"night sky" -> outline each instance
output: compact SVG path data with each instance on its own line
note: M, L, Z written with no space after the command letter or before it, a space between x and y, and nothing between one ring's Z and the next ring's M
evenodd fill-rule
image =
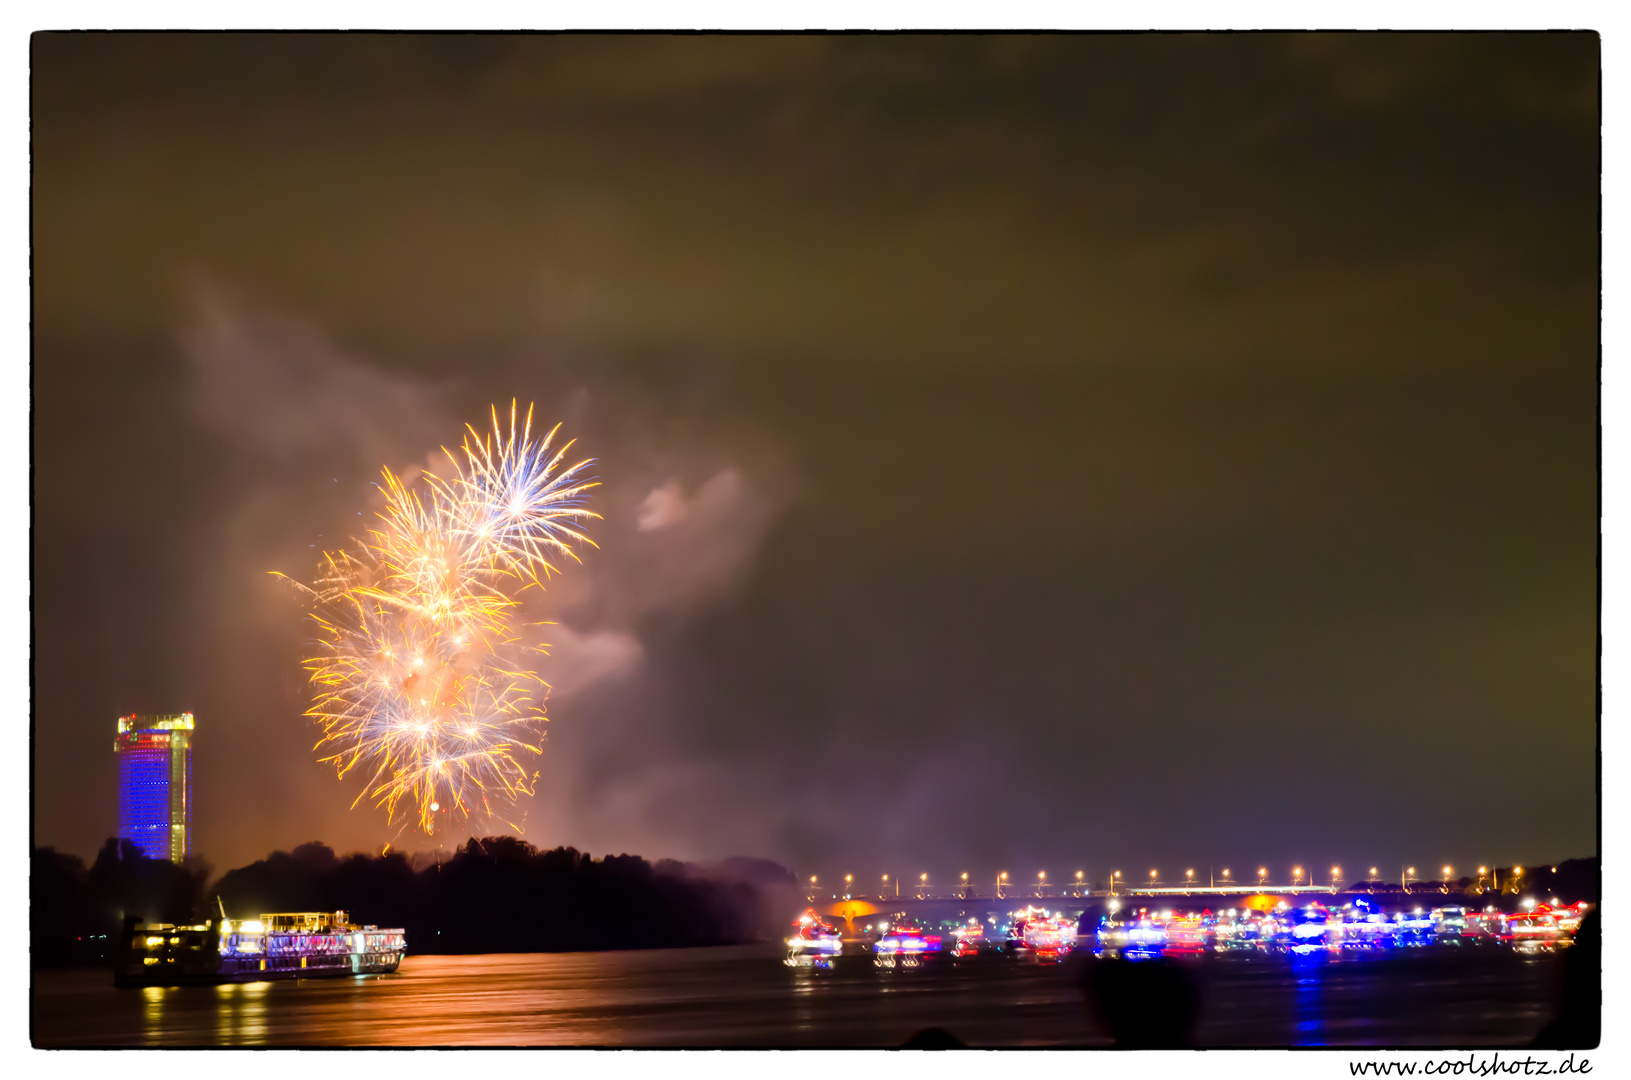
M319 552L357 533L376 511L379 468L420 466L496 402L532 401L598 459L596 549L548 590L550 731L522 828L533 844L695 859L760 854L807 875L1177 872L1184 866L1506 865L1595 854L1599 117L1596 35L711 38L36 36L32 44L34 841L88 856L116 829L114 718L129 712L196 712L196 848L219 870L316 838L343 851L417 845L316 760L302 660L313 634L298 597L266 572L310 578Z

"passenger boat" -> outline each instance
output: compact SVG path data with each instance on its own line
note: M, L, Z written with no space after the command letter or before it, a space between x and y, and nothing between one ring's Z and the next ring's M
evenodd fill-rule
M1437 919L1433 914L1416 907L1411 912L1399 914L1396 926L1394 945L1399 948L1418 948L1430 946L1435 943L1437 932Z
M1552 909L1560 931L1571 943L1575 937L1584 918L1591 905L1583 900L1571 905L1559 907Z
M1394 942L1394 927L1384 914L1357 906L1344 912L1340 919L1333 918L1328 928L1331 934L1331 943L1341 951L1369 950L1373 951L1392 947Z
M1249 910L1227 909L1218 916L1211 928L1211 947L1216 954L1234 954L1258 951L1258 922L1254 920Z
M1053 915L1044 912L1041 918L1030 918L1025 922L1022 933L1022 941L1035 958L1057 960L1068 956L1076 947L1078 931L1077 922L1061 914Z
M909 968L921 966L926 956L943 951L942 936L926 934L923 928L913 920L898 917L893 925L880 924L880 936L873 946L875 965L884 968Z
M1507 930L1502 936L1503 941L1518 952L1550 952L1572 944L1572 939L1563 934L1549 906L1541 904L1532 910L1507 916Z
M146 924L134 917L127 919L118 947L115 970L116 986L204 984L322 977L389 974L396 971L405 953L405 931L350 924L346 911L262 914L258 919L207 921L201 925Z
M793 934L784 941L788 948L786 964L791 967L812 967L826 969L831 967L834 960L842 952L842 938L837 928L822 921L814 908L808 908L793 925Z
M1434 942L1440 946L1459 946L1468 942L1476 927L1469 931L1468 914L1464 907L1449 906L1434 910L1437 921Z
M1123 914L1112 913L1101 918L1096 934L1093 949L1095 955L1102 958L1151 959L1162 957L1166 946L1166 923L1157 912L1153 915L1144 909L1134 911L1130 909Z
M1199 915L1192 914L1180 916L1167 921L1165 927L1165 944L1163 950L1163 956L1201 956L1207 951L1210 926L1206 925L1210 911Z
M1327 908L1316 902L1290 912L1290 952L1300 955L1326 950L1330 945L1332 936L1330 931L1331 915Z
M953 944L947 951L953 958L962 959L975 956L992 947L985 938L984 928L977 918L970 918L965 925L958 926L952 933Z

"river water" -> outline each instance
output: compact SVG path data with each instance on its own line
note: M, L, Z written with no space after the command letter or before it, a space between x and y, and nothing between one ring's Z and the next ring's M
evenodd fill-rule
M972 1046L1106 1046L1112 1032L1084 992L1078 967L992 957L913 970L877 971L867 957L844 957L833 971L789 970L775 945L724 948L603 953L408 957L396 975L184 988L115 989L108 971L42 971L33 975L31 1030L39 1047L363 1046L896 1047L923 1029L939 1028ZM1200 1002L1190 1041L1201 1046L1515 1046L1525 1044L1557 1012L1558 958L1471 949L1437 956L1408 952L1350 959L1259 957L1197 961L1186 968Z

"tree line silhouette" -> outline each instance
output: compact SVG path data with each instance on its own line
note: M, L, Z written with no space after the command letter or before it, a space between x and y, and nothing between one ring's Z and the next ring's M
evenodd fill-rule
M111 964L120 928L126 914L148 921L191 923L227 916L238 920L269 912L345 910L354 922L405 929L410 953L536 952L652 948L737 944L776 937L797 897L791 873L769 861L737 858L706 868L665 859L654 864L634 855L609 855L597 860L568 846L543 851L516 837L473 838L449 856L407 856L399 853L338 855L324 843L308 843L227 872L212 883L210 866L195 858L180 864L147 858L127 840L108 840L88 869L81 859L45 847L32 850L31 959L34 967Z

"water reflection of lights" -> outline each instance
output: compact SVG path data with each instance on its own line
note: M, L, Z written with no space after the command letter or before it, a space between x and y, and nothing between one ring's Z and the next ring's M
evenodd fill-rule
M677 1045L767 1041L814 1046L874 1033L895 1041L931 1022L1013 1043L1058 1041L1059 1013L1013 1003L1057 1000L1058 976L992 959L970 966L872 977L865 958L857 958L854 974L799 973L777 966L772 948L488 957L410 956L404 976L155 991L146 996L164 1001L166 1029L151 1042L226 1045L217 1012L243 1006L252 992L266 1007L264 1044L333 1045L570 1045ZM1427 972L1420 960L1399 970L1381 954L1226 961L1211 968L1174 960L1205 981L1206 1004L1254 1001L1261 1007L1230 1014L1241 1042L1259 1045L1351 1041L1358 1032L1375 1041L1402 1044L1428 1036L1449 1043L1485 1039L1489 1030L1534 1026L1531 1009L1549 988L1557 961L1526 956L1503 986L1461 983L1444 1002L1399 989L1393 971ZM142 1046L142 990L115 991L98 980L96 996L58 972L49 1005L65 1038L83 1035L93 1017L107 1037ZM1475 1000L1493 1011L1472 1014L1455 1003ZM1257 923L1261 914L1236 908L1232 919ZM922 1019L933 994L934 1021ZM1202 1038L1218 1028L1202 1026L1196 1032Z
M1304 1046L1322 1045L1324 1041L1320 1036L1323 1028L1322 986L1324 971L1324 957L1318 954L1303 955L1293 952L1292 959L1295 982L1295 1020L1296 1044Z
M144 1029L147 1043L151 1045L159 1045L163 1026L165 998L169 988L150 986L142 988Z
M217 1037L226 1045L265 1045L268 1035L267 1012L267 996L272 984L268 982L220 984L214 988L217 1001L216 1018Z

